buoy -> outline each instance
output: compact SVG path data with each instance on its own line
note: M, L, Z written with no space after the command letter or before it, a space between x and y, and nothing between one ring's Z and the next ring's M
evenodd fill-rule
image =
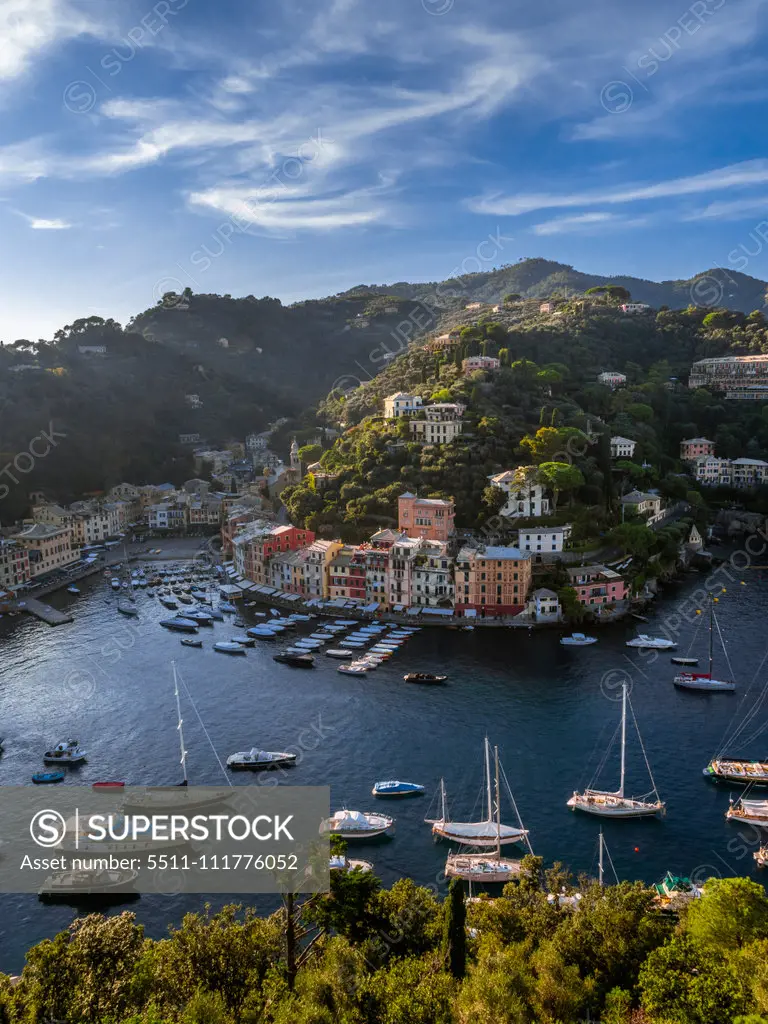
M701 614L701 610L699 609L697 609L696 612L697 615L699 615Z
M634 852L638 853L639 851L639 847L634 847Z

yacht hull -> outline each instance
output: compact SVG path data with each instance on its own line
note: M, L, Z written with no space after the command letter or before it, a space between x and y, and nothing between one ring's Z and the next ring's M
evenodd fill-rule
M574 794L566 803L573 811L577 810L597 816L618 819L631 818L652 817L664 812L664 804L660 802L654 803L649 803L622 798L599 795L589 796L585 794Z
M470 882L480 882L488 884L503 884L519 876L521 867L521 861L499 857L487 854L450 854L447 859L445 869L445 875L449 878L457 878Z

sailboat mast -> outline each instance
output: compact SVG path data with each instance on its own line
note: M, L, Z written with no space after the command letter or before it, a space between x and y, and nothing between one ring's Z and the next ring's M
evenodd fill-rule
M441 799L441 819L444 823L447 819L446 808L446 792L444 779L442 776L440 781Z
M174 690L176 702L178 718L177 728L179 733L180 751L181 755L180 762L182 766L183 774L184 778L183 785L188 785L188 781L186 761L186 752L183 733L183 722L180 704L180 696L178 686L178 681L175 661L172 662L174 685Z
M488 812L487 820L491 821L493 817L492 792L491 785L490 758L490 745L487 735L485 738L485 757L486 779L486 796Z
M622 686L622 718L621 741L621 763L619 797L624 798L625 778L625 763L626 741L626 716L627 686L625 681Z
M709 639L709 676L712 680L713 664L713 649L714 627L714 599L711 591L709 596L710 606Z
M604 872L603 851L603 844L604 842L602 830L600 830L599 835L599 885L603 887Z
M499 859L501 856L500 831L500 800L499 777L499 768L498 747L494 746L495 770L495 783L496 805L496 854Z

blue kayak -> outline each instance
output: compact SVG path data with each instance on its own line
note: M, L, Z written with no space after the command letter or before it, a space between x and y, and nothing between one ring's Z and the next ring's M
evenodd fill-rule
M53 772L43 772L37 773L32 776L32 782L36 784L54 783L62 781L65 777L65 773L61 771L55 771Z

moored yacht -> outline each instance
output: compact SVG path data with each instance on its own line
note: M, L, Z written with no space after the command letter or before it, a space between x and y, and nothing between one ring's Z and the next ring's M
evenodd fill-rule
M754 784L768 784L768 761L761 761L745 759L725 759L717 758L712 760L703 771L704 775L714 780L721 780L745 785Z
M45 752L43 756L44 763L49 764L68 764L72 765L80 763L86 760L87 752L80 747L78 739L70 739L61 742L51 749Z
M264 751L254 747L247 751L243 751L232 754L227 759L227 766L234 770L256 770L269 769L294 765L298 755L292 753Z
M589 636L579 632L575 632L569 636L561 638L559 642L564 646L588 646L597 643L597 638Z
M644 634L639 634L638 636L626 642L626 646L633 648L643 649L668 650L676 648L677 644L672 641L662 637L654 637Z
M768 829L768 800L749 800L741 798L735 802L731 801L729 808L725 815L726 819L762 827Z
M330 834L339 835L348 840L353 839L357 840L375 837L386 834L391 830L394 824L394 819L386 815L375 812L363 812L344 809L334 813L332 817L324 820L321 824L320 829L321 834Z

